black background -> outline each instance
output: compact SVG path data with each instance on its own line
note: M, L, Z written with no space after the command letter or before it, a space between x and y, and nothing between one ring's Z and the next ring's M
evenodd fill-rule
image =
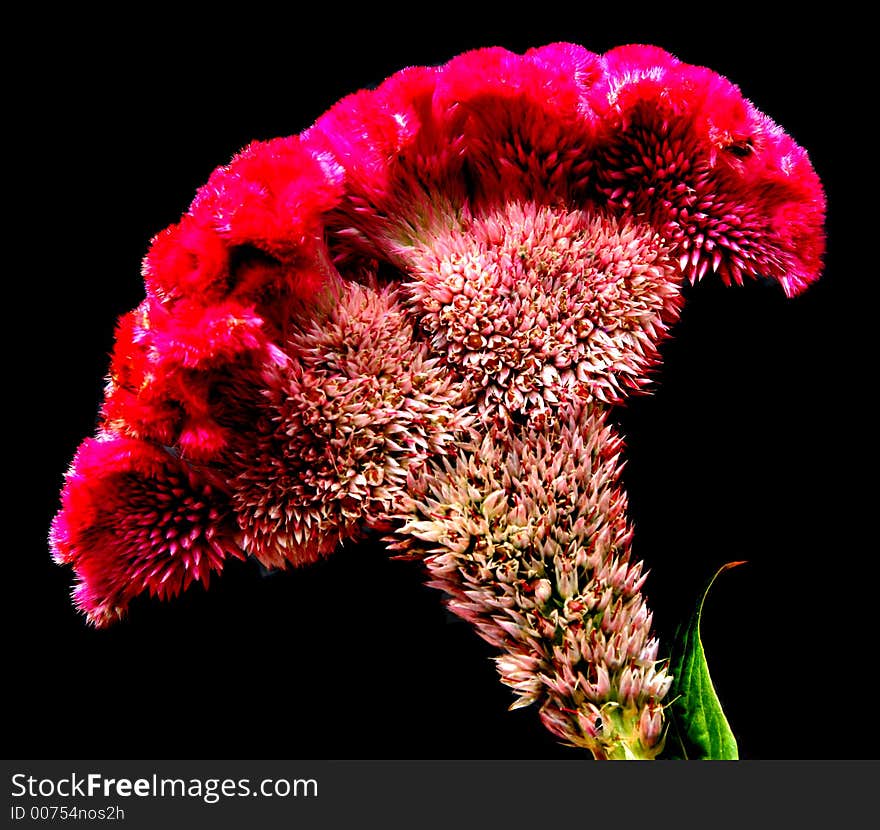
M66 467L79 441L94 430L115 320L143 297L138 267L151 236L177 219L212 169L249 141L300 132L343 94L376 83L405 65L442 63L465 49L498 44L517 51L557 40L575 41L598 53L627 42L653 43L726 75L807 148L829 195L828 252L824 277L803 296L789 302L779 289L755 283L733 290L707 281L692 291L652 396L637 400L619 417L628 445L627 485L636 532L634 552L653 568L646 588L658 628L667 638L710 574L726 560L749 560L717 582L706 608L703 635L714 679L745 758L875 758L871 688L875 555L867 484L857 474L872 471L861 413L871 306L857 287L876 273L858 223L857 197L866 187L864 127L848 98L858 80L840 57L833 10L816 19L773 19L766 9L743 5L691 12L679 3L647 13L627 6L600 15L588 7L538 3L521 12L503 6L478 14L468 5L362 11L318 7L316 19L254 7L192 25L154 6L119 18L56 17L9 33L25 46L9 92L21 115L7 131L6 177L20 179L6 287L26 295L7 304L8 368L22 377L10 401L5 561L7 757L576 758L581 752L557 745L531 709L507 713L512 696L497 680L490 648L444 611L438 594L422 586L419 566L390 560L377 546L355 545L312 568L264 577L253 563L232 563L207 593L198 586L173 603L136 601L127 621L103 632L87 627L68 602L72 573L51 563L45 540Z

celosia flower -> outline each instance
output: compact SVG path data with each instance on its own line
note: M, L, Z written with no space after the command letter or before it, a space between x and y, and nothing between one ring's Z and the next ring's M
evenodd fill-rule
M112 621L138 592L169 596L243 552L272 567L308 563L363 533L383 533L399 555L419 558L454 610L503 652L497 662L502 679L518 693L514 706L535 703L553 734L602 758L655 757L663 744L663 703L671 680L659 656L640 563L631 559L625 497L619 484L620 440L608 422L611 409L648 384L659 346L680 312L683 284L716 272L726 283L757 275L774 279L792 296L818 277L823 251L824 196L805 152L725 79L653 47L629 45L600 56L568 43L516 55L499 48L466 53L441 67L404 69L374 89L343 99L300 136L253 144L212 175L179 224L156 236L144 262L145 301L119 323L98 438L85 441L73 462L50 538L57 559L74 566L77 604L96 625Z

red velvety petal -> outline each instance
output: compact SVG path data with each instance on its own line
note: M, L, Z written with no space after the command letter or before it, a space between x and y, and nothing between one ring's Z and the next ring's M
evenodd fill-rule
M343 99L322 116L303 135L303 141L317 157L335 159L345 173L345 196L329 222L337 262L340 245L385 258L396 240L404 238L419 226L413 217L443 214L450 204L462 204L466 197L467 186L463 173L462 137L447 129L445 114L437 108L435 92L439 68L414 67L397 72L375 90L358 92Z
M314 276L322 271L314 264L327 259L322 252L323 215L338 202L341 192L342 175L338 165L313 156L296 136L251 144L224 166L218 168L200 190L183 220L154 237L142 269L148 293L164 304L188 297L202 303L217 302L237 292L241 275L239 249L259 251L286 268L261 272L270 284L269 288L259 287L264 293L279 294L275 281L283 282L285 289L308 297L315 293ZM250 272L248 290L255 295L254 274ZM306 278L297 278L297 271L303 271Z
M204 307L194 300L180 300L172 310L146 299L139 308L123 317L119 323L102 413L104 430L180 448L188 457L209 461L226 447L230 424L247 422L249 408L260 393L259 374L263 365L273 363L272 348L264 333L261 319L248 307L231 300Z
M235 359L247 351L259 349L265 341L262 329L262 320L251 307L242 305L232 299L206 307L197 301L181 303L175 307L173 315L157 308L151 316L153 327L152 348L160 358L160 366L166 371L172 366L195 369L216 367Z
M230 245L250 245L282 259L300 255L302 247L312 244L321 231L321 217L337 203L341 192L341 175L337 167L317 159L303 147L297 136L250 144L227 165L216 170L206 185L201 188L189 211L197 221L215 230Z
M154 334L150 322L149 304L146 300L137 308L121 317L117 327L104 401L101 409L102 427L107 431L148 439L167 445L172 444L180 428L182 412L174 397L163 391L157 381L161 374L159 356L153 347Z
M392 170L389 162L403 154L418 137L430 131L434 119L431 103L437 75L437 69L417 67L402 70L385 81L375 90L354 93L342 99L316 121L302 136L303 142L317 157L334 159L344 172L347 198L357 195L364 202L377 203L390 196L389 189ZM422 159L423 168L428 160Z
M228 289L229 250L227 244L216 231L198 223L191 215L185 215L180 223L171 226L153 238L150 249L144 260L142 272L147 290L161 300L171 300L181 297L197 295L205 299L224 296Z

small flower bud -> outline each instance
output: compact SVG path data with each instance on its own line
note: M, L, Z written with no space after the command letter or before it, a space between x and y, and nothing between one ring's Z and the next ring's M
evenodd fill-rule
M648 704L643 709L639 719L638 729L641 742L648 747L653 746L657 741L661 734L663 719L663 711L662 706L655 704Z
M552 587L550 581L547 579L540 579L535 588L535 596L537 603L544 604L548 602L552 594Z
M577 572L572 562L562 555L555 556L555 570L557 590L560 596L564 599L570 599L575 593L577 589Z

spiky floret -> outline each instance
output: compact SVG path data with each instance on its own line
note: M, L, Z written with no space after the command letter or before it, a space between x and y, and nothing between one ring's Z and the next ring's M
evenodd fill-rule
M659 359L658 346L681 306L680 273L670 260L666 244L651 226L627 219L619 221L598 210L565 210L509 202L401 252L414 279L404 285L421 327L430 335L433 352L443 355L446 368L476 389L479 409L487 418L549 413L574 401L616 403L647 383L649 368Z
M473 624L482 637L506 653L496 660L502 681L518 693L512 708L536 703L547 728L566 743L590 749L596 758L653 758L662 746L662 703L672 679L657 660L658 642L651 632L652 617L641 591L646 577L639 562L630 562L631 531L626 520L626 498L619 484L621 442L607 422L607 409L596 405L570 408L539 430L527 425L490 433L452 460L432 461L413 477L402 527L391 544L401 555L422 557L432 585L448 594L448 608Z
M106 434L82 443L68 471L62 497L63 508L53 522L50 541L55 561L72 565L79 580L72 595L78 608L98 627L122 617L131 599L143 592L165 599L176 595L196 580L208 584L211 571L220 571L227 556L244 557L232 540L231 509L224 493L166 450L138 440Z
M266 565L303 564L333 551L342 540L356 536L364 527L382 527L399 507L408 474L434 455L447 452L471 421L463 402L467 391L447 374L437 371L437 360L429 359L426 345L414 339L413 325L394 290L349 284L338 286L338 296L327 316L294 335L288 345L289 364L265 375L267 402L252 432L242 434L238 449L238 472L231 480L242 545Z

